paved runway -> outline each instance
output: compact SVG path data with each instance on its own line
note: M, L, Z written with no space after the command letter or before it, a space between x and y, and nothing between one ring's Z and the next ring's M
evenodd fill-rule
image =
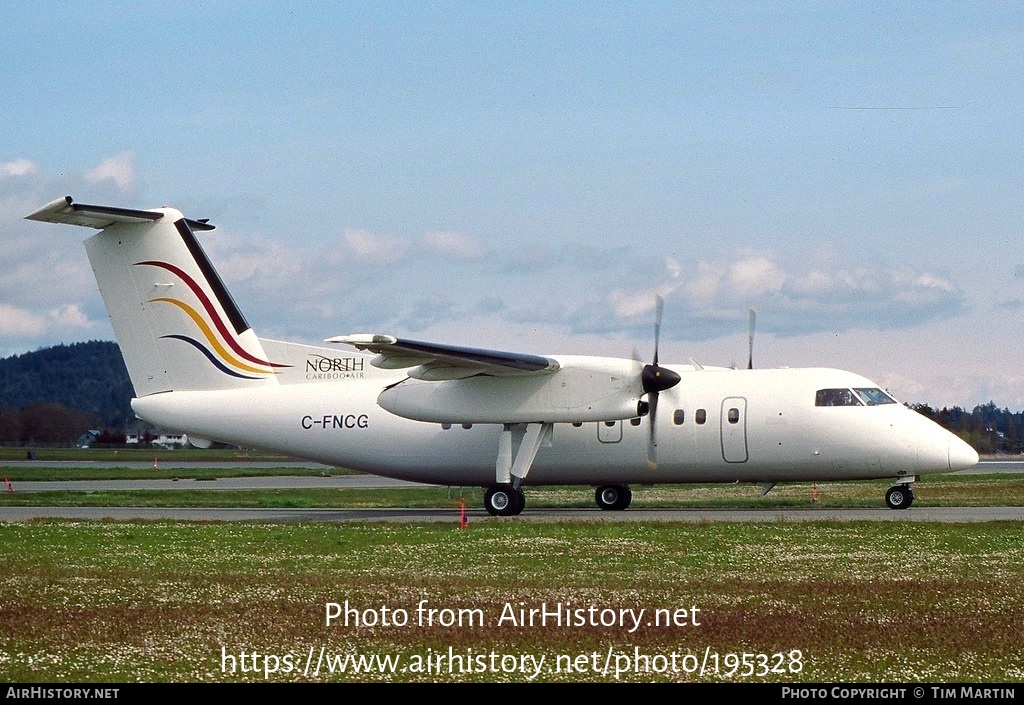
M994 521L1024 521L1024 507L912 508L906 510L874 509L827 509L823 508L746 510L690 509L628 509L624 511L603 511L599 509L559 508L532 508L528 507L517 517L491 517L482 509L466 509L469 523L511 521L673 522L699 523L738 522L794 523L813 521L847 522L856 521L971 523ZM90 520L164 520L206 522L322 522L329 523L363 521L390 522L422 522L459 524L460 516L457 509L274 509L168 508L52 507L0 507L0 522L19 522L51 518Z
M12 483L13 490L20 492L59 491L109 491L132 490L218 490L273 489L336 488L379 488L409 486L425 486L420 483L415 483L372 475L355 474L330 476L301 476L233 477L206 479L102 480L44 481L20 481Z
M798 509L653 509L633 508L623 511L605 511L595 508L530 508L529 503L522 515L510 518L491 517L481 508L474 506L466 508L470 521L590 521L767 522L844 521L879 521L964 523L991 521L1024 521L1024 507L914 507L900 511L883 508L849 509L804 508ZM143 520L295 522L390 521L395 522L459 522L458 511L443 509L273 509L121 507L13 507L0 507L0 521L17 522L50 518L93 520ZM369 488L414 486L418 484L370 475L356 474L329 476L289 476L230 478L210 480L101 480L11 483L14 491L74 490L85 491L139 489L186 489L191 490L297 488ZM1000 461L985 461L964 474L1024 472L1024 461ZM332 468L295 462L297 468L321 467L328 473ZM203 464L207 467L238 467L237 463ZM266 467L284 467L282 463L270 463ZM132 464L103 464L120 467ZM184 467L196 467L188 463L180 463ZM165 462L161 468L174 467ZM260 467L256 463L245 467Z

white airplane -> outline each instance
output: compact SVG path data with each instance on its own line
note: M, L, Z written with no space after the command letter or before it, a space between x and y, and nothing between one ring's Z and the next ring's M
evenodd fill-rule
M857 374L834 369L751 369L659 364L657 350L662 303L658 301L653 362L607 357L524 354L437 344L378 334L354 334L327 338L328 348L257 338L193 234L214 227L171 208L140 210L80 204L65 196L25 216L30 220L86 226L100 230L84 243L134 388L133 410L145 422L186 434L196 446L215 441L268 450L374 474L438 485L485 488L484 506L491 515L518 515L525 507L524 485L588 485L596 488L595 500L600 509L623 510L631 503L631 486L664 483L761 483L764 495L777 483L895 478L884 499L890 508L908 508L913 500L912 483L922 474L955 472L975 465L980 458L972 447Z

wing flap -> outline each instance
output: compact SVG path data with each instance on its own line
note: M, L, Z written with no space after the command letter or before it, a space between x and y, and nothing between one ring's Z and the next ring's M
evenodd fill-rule
M410 375L425 380L457 379L479 374L502 376L556 371L560 367L556 360L540 356L513 352L455 346L373 334L360 334L329 338L325 342L351 345L357 349L377 353L371 364L383 369L416 368Z

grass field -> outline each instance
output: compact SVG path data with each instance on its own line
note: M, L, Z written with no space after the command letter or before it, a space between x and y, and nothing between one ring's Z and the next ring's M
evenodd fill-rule
M939 524L886 522L725 524L523 522L507 519L454 524L309 524L37 521L0 527L0 680L26 683L339 681L344 682L592 682L1024 683L1024 523ZM110 493L0 493L0 503L143 503L218 506L454 506L458 495L440 487L405 490L332 490L263 492L165 491ZM886 482L780 486L763 498L752 485L636 487L633 506L880 506ZM928 476L915 486L916 506L981 504L1024 505L1024 483L1013 475ZM529 488L528 506L593 506L587 488ZM209 479L236 472L203 468L201 462L187 473ZM35 472L28 463L3 465L3 472ZM339 616L328 624L326 615L335 603Z
M303 525L44 522L0 527L3 605L0 609L0 678L8 682L471 681L604 681L861 682L1020 682L1024 676L1024 549L1020 524L942 525L892 523L708 525L533 524L511 522L472 524L465 530L439 525ZM519 609L579 609L580 624L520 624ZM350 607L348 619L325 620L330 603ZM644 609L638 628L630 615Z

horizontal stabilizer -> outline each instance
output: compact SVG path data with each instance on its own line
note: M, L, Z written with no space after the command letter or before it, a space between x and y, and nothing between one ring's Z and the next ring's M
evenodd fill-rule
M164 217L164 213L159 211L131 209L115 207L74 203L72 197L66 196L54 201L25 216L25 219L47 222L77 225L99 229L104 229L116 223L144 223L158 220ZM192 229L204 231L214 229L206 220L197 220L185 219Z

